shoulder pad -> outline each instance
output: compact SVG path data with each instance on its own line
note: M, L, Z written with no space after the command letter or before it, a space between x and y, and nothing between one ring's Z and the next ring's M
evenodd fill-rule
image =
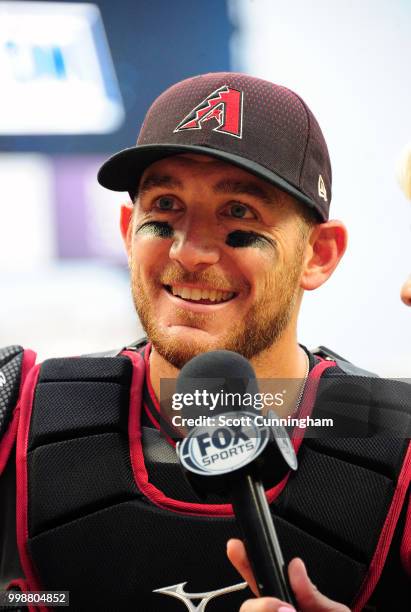
M345 374L361 377L379 378L378 374L372 372L359 367L345 360L334 359L337 365Z
M123 347L105 351L88 354L83 354L82 357L93 357L97 358L106 357L115 357L121 354L123 350L128 350L137 351L145 345L148 341L147 337L144 337L136 341Z
M3 436L10 422L12 414L18 399L21 377L21 372L24 350L21 346L15 345L0 349L0 441Z
M106 357L108 357L106 358L119 356L124 349L122 348L118 348L114 349L103 351L81 355L82 358L102 358Z
M149 342L147 336L143 336L136 341L126 346L124 350L133 350L137 351L144 346Z
M321 345L311 351L313 354L323 358L330 361L335 361L337 365L344 373L349 375L367 377L378 378L378 375L369 371L356 366L335 352L328 348Z

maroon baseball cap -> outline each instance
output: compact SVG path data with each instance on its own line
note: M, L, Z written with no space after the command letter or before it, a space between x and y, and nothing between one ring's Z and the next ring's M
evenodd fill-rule
M148 110L135 146L124 150L111 157L103 164L98 173L98 182L108 189L136 194L142 173L149 165L163 158L189 152L208 155L236 165L273 184L314 209L323 221L328 219L331 196L331 166L326 142L314 116L303 100L289 89L246 74L225 72L201 75L184 80L172 86L159 96Z

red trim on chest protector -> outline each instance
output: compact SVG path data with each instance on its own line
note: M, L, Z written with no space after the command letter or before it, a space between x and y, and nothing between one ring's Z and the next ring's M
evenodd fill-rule
M160 417L161 415L160 406L154 392L151 381L150 372L150 363L149 361L151 349L151 343L147 343L143 350L140 354L144 357L145 371L145 382L153 405L156 411L157 419L151 412L146 405L143 399L143 407L147 416L155 428L160 431L161 430L160 423ZM174 439L169 436L163 431L163 436L171 446L175 447L176 443Z
M30 557L28 551L28 487L27 462L28 442L34 397L41 365L39 364L30 371L23 389L20 404L20 418L17 436L16 454L17 494L16 506L17 506L16 518L17 542L20 560L26 579L29 591L41 591L42 589ZM41 606L37 606L37 609L42 612L47 610L48 608Z
M0 443L0 475L1 475L7 463L11 451L15 442L17 434L18 423L20 412L20 399L23 386L29 372L34 366L36 358L36 353L31 350L27 349L24 352L22 361L20 385L19 387L18 400L14 409L12 417L7 429Z
M400 553L402 564L411 579L411 493L410 491L409 498L406 518L404 532L400 548Z
M384 523L371 563L351 612L360 612L363 608L371 596L380 578L391 544L394 533L404 502L405 497L409 488L411 472L411 443L410 441L404 460L387 516Z
M125 351L121 354L128 356L133 364L133 372L130 396L129 421L129 439L131 463L136 484L141 492L153 503L161 508L182 513L212 516L233 516L232 504L204 504L182 501L167 497L164 493L152 485L149 481L145 464L141 440L141 422L142 394L145 376L146 376L145 363L143 356L133 351ZM323 360L312 369L307 380L306 386L298 417L303 418L311 414L313 408L319 382L323 373L327 368L336 366L335 362ZM267 492L267 498L270 504L275 500L282 491L287 483L290 472L280 483ZM296 454L303 440L305 429L298 431L294 430L292 440ZM148 386L157 410L159 410L158 402L155 398L151 383L147 380Z

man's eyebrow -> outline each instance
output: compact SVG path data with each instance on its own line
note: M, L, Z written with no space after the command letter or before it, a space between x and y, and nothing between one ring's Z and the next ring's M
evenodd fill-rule
M144 179L141 184L138 190L139 195L145 193L150 190L159 187L182 188L182 183L176 178L169 175L157 174L151 174Z
M251 180L244 180L224 179L213 185L213 191L216 193L243 195L250 195L259 199L265 204L270 207L281 198L276 193L271 194L256 182ZM149 174L142 182L138 190L138 195L142 195L155 188L183 188L183 184L177 177L166 174Z
M270 195L270 193L254 181L235 180L225 179L215 184L212 190L216 193L235 194L239 195L243 194L255 197L263 201L267 206L272 206L278 198L274 195Z

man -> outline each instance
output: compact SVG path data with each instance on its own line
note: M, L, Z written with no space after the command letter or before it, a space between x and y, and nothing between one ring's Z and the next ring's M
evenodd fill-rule
M230 505L213 498L204 504L183 480L173 448L175 432L159 406L161 379L175 379L183 365L202 352L227 348L248 358L260 379L296 379L301 381L293 402L284 404L282 415L321 416L331 409L367 432L367 440L293 438L300 468L267 492L285 558L302 557L315 584L330 598L360 610L373 596L380 611L394 588L398 609L405 609L406 575L400 559L408 569L409 541L403 537L409 479L407 440L382 440L385 425L397 411L404 427L408 427L405 385L388 392L362 372L348 399L333 392L338 380L360 372L342 360L313 354L297 343L297 322L303 291L319 288L333 273L346 248L346 230L341 222L328 220L331 191L331 170L326 143L316 120L304 102L290 90L244 74L224 73L199 76L174 85L156 100L146 115L137 146L119 153L102 165L98 181L109 189L129 192L133 201L121 208L121 229L127 249L135 307L149 339L113 355L54 360L33 368L33 355L24 353L19 406L10 416L2 453L4 465L17 432L17 535L21 571L15 561L14 585L33 590L70 590L73 609L207 610L236 610L247 597L224 555L225 541L239 536ZM290 579L302 611L324 610L298 582L300 561L291 561ZM231 559L251 583L241 543L234 541L228 546ZM245 605L270 606L263 599ZM9 485L14 470L8 461ZM158 434L162 426L168 440Z

